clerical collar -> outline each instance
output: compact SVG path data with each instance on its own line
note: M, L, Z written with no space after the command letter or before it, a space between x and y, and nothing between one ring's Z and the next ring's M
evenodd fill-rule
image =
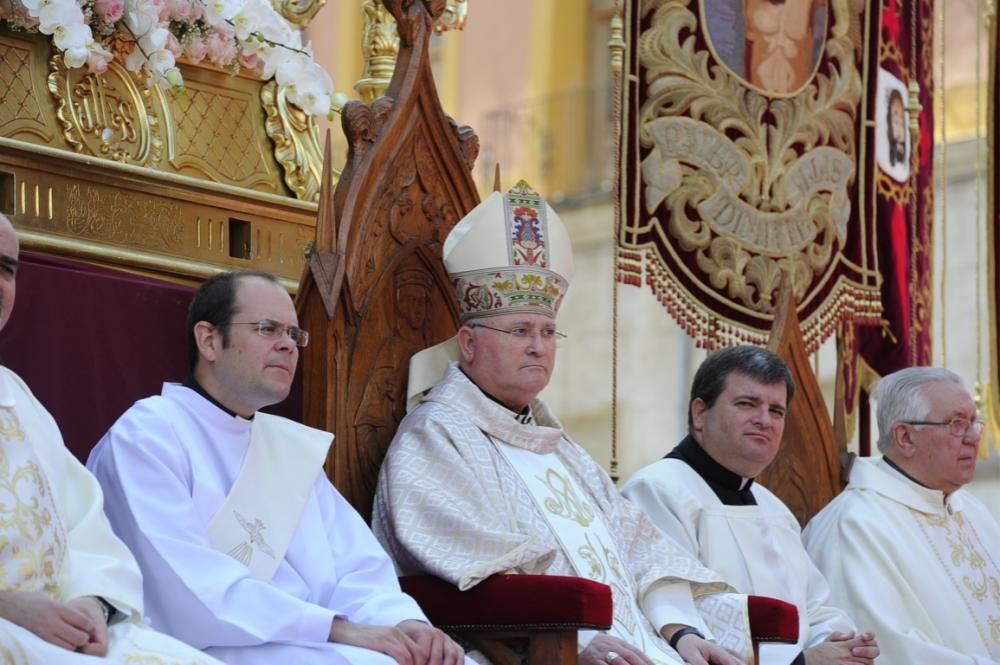
M692 436L688 435L665 457L671 459L678 459L688 464L709 486L724 505L758 505L751 490L754 480L745 478L725 468L710 456Z
M184 380L183 386L196 392L215 406L234 418L240 416L222 404L204 389L204 388L194 377L192 373Z
M907 479L924 488L933 490L934 488L929 487L912 476L904 470L897 464L887 456L883 456L884 462Z
M508 405L485 390L475 382L460 365L458 368L466 378L482 392L488 398L514 414L514 418L522 424L529 425L534 424L533 416L530 405L527 405L519 411L514 411Z

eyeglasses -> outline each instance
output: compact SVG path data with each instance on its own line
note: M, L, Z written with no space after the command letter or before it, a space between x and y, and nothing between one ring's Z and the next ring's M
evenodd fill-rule
M558 346L567 338L566 334L559 331L554 328L544 328L537 330L530 328L519 326L509 329L504 329L495 327L480 323L473 323L468 325L471 328L484 328L508 335L513 343L520 346L528 346L534 339L536 335L544 346Z
M282 338L285 334L299 347L307 347L309 339L309 333L305 330L296 326L287 325L268 319L249 322L230 322L216 325L216 327L221 327L227 325L243 325L256 326L256 332L261 336L267 339L276 340Z
M978 436L983 431L984 421L981 419L970 420L956 417L947 421L902 421L909 425L946 426L949 432L954 437L963 438L971 431Z

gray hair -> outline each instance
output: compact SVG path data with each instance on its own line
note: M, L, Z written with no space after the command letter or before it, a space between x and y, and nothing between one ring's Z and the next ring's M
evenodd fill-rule
M947 369L935 367L910 367L890 374L879 381L871 396L877 401L878 449L883 455L892 449L892 427L899 422L922 420L926 418L930 410L929 400L925 388L928 384L943 382L956 383L964 387L964 383L960 376Z

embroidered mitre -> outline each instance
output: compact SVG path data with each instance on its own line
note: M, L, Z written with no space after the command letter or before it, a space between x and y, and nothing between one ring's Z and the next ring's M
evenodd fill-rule
M555 212L523 179L507 193L494 192L465 216L448 235L443 246L443 261L454 286L463 322L477 317L516 312L535 312L555 316L573 276L573 256L567 230Z

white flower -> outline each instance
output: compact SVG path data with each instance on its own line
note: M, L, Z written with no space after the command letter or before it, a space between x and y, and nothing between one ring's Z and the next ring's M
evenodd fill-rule
M81 9L71 0L46 0L39 4L35 17L39 19L39 31L45 34L53 35L59 30L64 31L69 28L76 26L86 27Z
M159 8L150 0L126 0L123 16L123 21L130 32L137 38L141 37L153 29L159 22Z
M287 61L276 71L275 80L284 89L287 99L298 106L311 115L326 115L331 109L333 89L332 81L326 71L310 59L300 54L299 57Z
M176 90L183 87L183 78L167 42L182 32L171 33L171 17L180 24L188 23L186 30L196 26L184 16L198 17L207 27L203 44L215 62L238 63L258 71L263 79L274 78L288 100L311 114L328 114L332 108L333 86L329 76L313 59L310 46L303 46L301 33L277 13L269 0L173 0L182 3L196 3L197 12L187 13L164 9L162 0L121 0L121 19L114 27L123 27L136 41L124 65L131 71L146 70L148 83ZM114 57L105 44L109 33L103 29L96 38L83 11L84 6L93 11L92 0L6 0L24 8L39 32L51 35L54 46L61 51L66 66L72 68L87 65L91 72L101 75ZM343 96L338 94L336 104L343 105Z
M206 0L205 7L204 18L209 24L221 27L234 18L244 7L246 0Z

